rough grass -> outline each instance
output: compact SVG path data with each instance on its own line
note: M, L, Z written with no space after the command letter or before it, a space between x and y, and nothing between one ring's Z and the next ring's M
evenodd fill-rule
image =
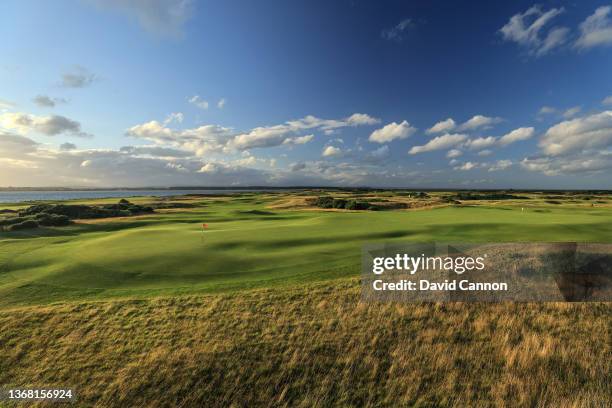
M67 384L77 388L80 405L119 406L281 406L285 407L336 406L505 406L605 407L612 403L610 331L612 304L368 304L360 302L358 281L343 279L324 284L312 284L278 290L259 290L240 293L175 298L67 304L0 311L0 385Z

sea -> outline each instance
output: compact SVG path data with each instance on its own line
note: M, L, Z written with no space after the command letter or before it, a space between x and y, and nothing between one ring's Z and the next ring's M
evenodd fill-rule
M194 189L184 190L176 189L177 190L162 189L158 190L153 189L149 190L77 190L55 191L36 191L32 190L26 191L0 191L0 203L14 203L19 202L42 201L68 200L81 199L118 198L145 196L176 196L190 194L215 195L224 195L248 192L259 192L270 191L263 189L240 189L236 190L226 189Z

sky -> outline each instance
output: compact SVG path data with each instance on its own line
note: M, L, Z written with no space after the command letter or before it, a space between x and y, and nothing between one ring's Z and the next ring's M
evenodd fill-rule
M232 0L217 1L177 0L5 0L0 3L0 139L0 186L125 187L203 186L353 186L421 188L612 189L612 1L392 1L338 0L334 1Z

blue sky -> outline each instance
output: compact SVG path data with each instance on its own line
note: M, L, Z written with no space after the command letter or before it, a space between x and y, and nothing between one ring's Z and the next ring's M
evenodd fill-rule
M0 186L315 185L495 188L612 188L612 15L612 2L512 1L299 1L93 0L57 1L10 0L0 3L0 181Z

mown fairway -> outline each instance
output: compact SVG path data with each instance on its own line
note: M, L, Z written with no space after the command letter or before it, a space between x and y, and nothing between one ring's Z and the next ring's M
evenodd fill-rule
M148 216L79 222L70 226L0 233L0 386L35 387L54 385L75 387L79 406L126 407L256 406L303 407L353 406L380 407L412 406L427 407L506 406L603 407L612 405L611 358L612 303L424 303L420 304L368 303L360 299L360 256L362 243L393 241L575 241L612 242L612 209L608 206L571 202L548 204L540 200L474 203L397 211L326 211L278 206L279 200L292 201L286 195L250 195L221 198L193 198L181 201L195 206L162 210ZM146 204L153 198L133 199ZM204 221L210 229L201 232Z
M80 223L67 227L42 229L0 234L0 304L21 304L122 296L126 297L221 291L297 283L358 275L361 251L363 243L395 241L438 242L539 241L579 241L608 242L612 236L612 210L608 208L580 209L549 206L521 211L521 204L497 206L459 206L409 211L356 211L277 210L267 207L278 200L277 196L251 194L222 198L201 198L188 200L194 207L159 211L149 216ZM210 226L205 232L200 225L205 222Z

